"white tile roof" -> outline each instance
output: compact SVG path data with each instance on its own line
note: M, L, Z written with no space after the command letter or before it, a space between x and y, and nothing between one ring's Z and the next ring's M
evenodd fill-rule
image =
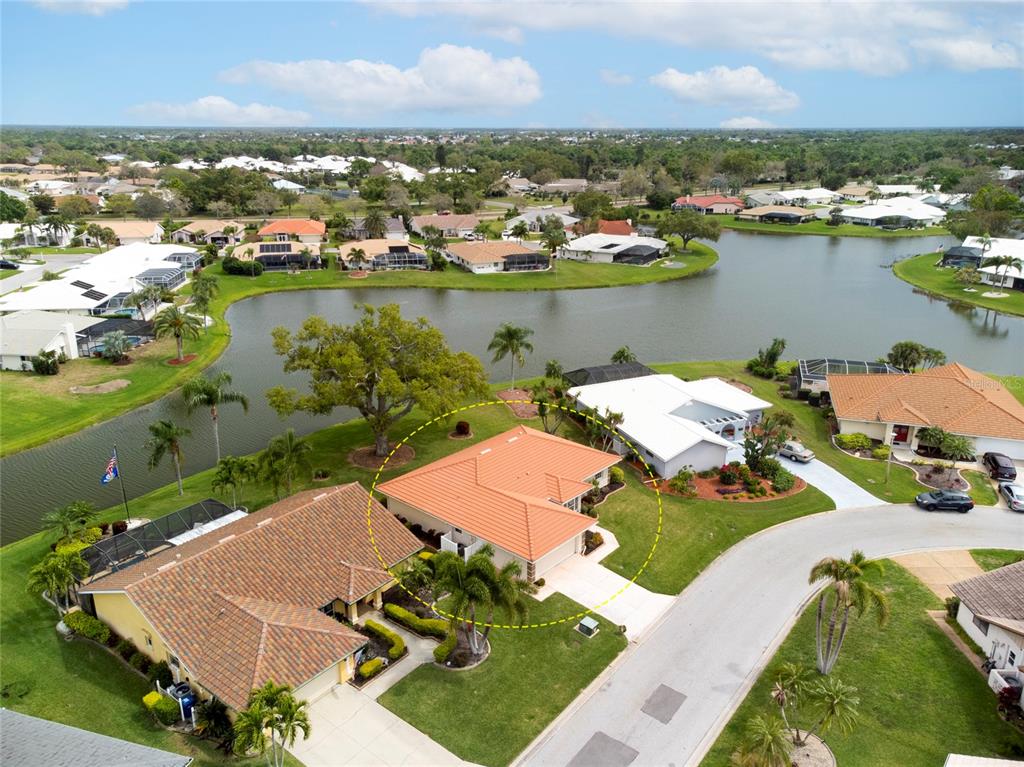
M70 323L76 333L101 322L103 318L30 310L26 310L0 316L0 353L7 355L33 355L50 344L58 334Z
M583 236L570 241L564 248L571 251L594 252L607 252L614 253L635 246L649 246L660 250L666 247L667 241L651 237L603 234L596 233Z
M895 197L890 199L880 200L875 204L844 208L843 216L848 218L872 221L892 216L904 217L913 220L922 221L941 220L947 214L941 209L908 197Z

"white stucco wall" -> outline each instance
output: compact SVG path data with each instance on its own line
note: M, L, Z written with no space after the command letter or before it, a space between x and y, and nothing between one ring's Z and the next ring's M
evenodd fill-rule
M979 456L987 452L996 452L1004 454L1015 460L1024 460L1024 441L1016 440L991 438L989 437L978 437L974 440L977 453Z
M987 633L983 633L981 629L973 622L974 615L967 605L961 603L957 615L957 621L967 634L980 646L987 657L995 659L997 663L997 668L1004 668L1009 666L1009 659L1010 653L1014 653L1014 667L1024 666L1024 638L1007 631L999 626L989 624Z
M535 566L534 580L542 578L555 567L573 555L582 551L582 534L572 538L536 561ZM591 527L596 526L598 520L594 519ZM522 575L526 577L526 570L524 569Z

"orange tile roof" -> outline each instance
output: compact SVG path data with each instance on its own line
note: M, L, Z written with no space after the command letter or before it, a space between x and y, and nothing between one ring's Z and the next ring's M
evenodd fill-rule
M623 220L608 220L600 219L598 223L597 233L601 234L622 235L628 236L633 234L634 230L630 222Z
M829 391L837 419L875 421L922 426L937 426L956 434L1024 440L1024 406L997 381L957 363L953 363L912 374L898 375L860 374L828 375Z
M452 254L469 263L490 263L500 261L511 255L522 254L535 254L536 252L516 243L507 241L482 241L478 242L460 242L448 244L446 249Z
M325 222L308 219L283 219L272 221L257 231L260 236L279 234L298 235L324 235L326 231Z
M536 560L594 524L595 520L560 505L592 489L586 480L618 462L619 456L590 448L525 426L518 427L379 485L380 493L397 499L530 561Z
M368 493L356 483L321 490L305 491L177 547L171 547L132 566L84 585L82 593L120 592L126 594L195 677L196 681L236 708L243 705L251 687L272 678L277 682L298 686L362 646L366 639L319 611L338 598L351 604L391 581L370 544L366 523ZM375 544L390 567L419 551L421 543L374 500L372 516Z

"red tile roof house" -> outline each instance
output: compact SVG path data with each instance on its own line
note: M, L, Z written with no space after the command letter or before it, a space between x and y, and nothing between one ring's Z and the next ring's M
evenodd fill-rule
M312 700L354 675L355 655L366 643L366 638L331 616L355 619L361 606L381 606L381 593L395 583L371 546L367 526L368 493L357 483L302 492L178 546L172 546L123 569L95 579L80 588L84 607L154 660L168 662L177 681L188 681L206 698L214 695L236 710L244 707L250 690L269 680L294 686L298 699ZM422 549L419 541L375 500L371 511L375 545L390 569Z
M594 233L628 236L636 234L630 219L620 220L611 220L599 219ZM583 234L584 230L583 222L577 222L568 229L578 235Z
M677 198L672 205L673 210L681 210L690 209L702 214L714 213L719 214L735 214L745 207L743 201L737 198L718 195L704 195L702 196L685 196Z
M495 549L494 561L499 567L511 561L519 562L523 577L534 582L568 558L583 551L583 533L593 528L598 521L581 513L581 497L592 490L594 479L601 488L609 483L609 469L621 458L522 425L377 486L392 513L420 527L441 533L441 549L461 553L467 558L488 543Z
M286 241L295 238L304 243L321 243L326 232L326 226L323 222L307 219L282 219L270 222L258 231L259 237L271 237L278 241Z

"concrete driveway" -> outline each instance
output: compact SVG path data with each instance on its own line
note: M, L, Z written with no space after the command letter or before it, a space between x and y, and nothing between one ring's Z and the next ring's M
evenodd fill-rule
M832 499L837 509L859 508L886 505L886 501L879 499L850 480L831 466L816 458L807 464L781 458L782 465L791 472L822 491Z
M644 641L627 649L537 740L516 764L633 767L698 764L816 590L806 582L808 570L824 555L845 555L860 547L870 558L926 549L1024 548L1024 529L1017 514L992 507L977 507L971 514L928 514L908 505L884 505L817 514L772 527L742 541L723 554L688 587Z
M948 585L985 573L967 550L949 551L919 552L892 557L894 561L909 571L941 599L944 600L954 595Z

